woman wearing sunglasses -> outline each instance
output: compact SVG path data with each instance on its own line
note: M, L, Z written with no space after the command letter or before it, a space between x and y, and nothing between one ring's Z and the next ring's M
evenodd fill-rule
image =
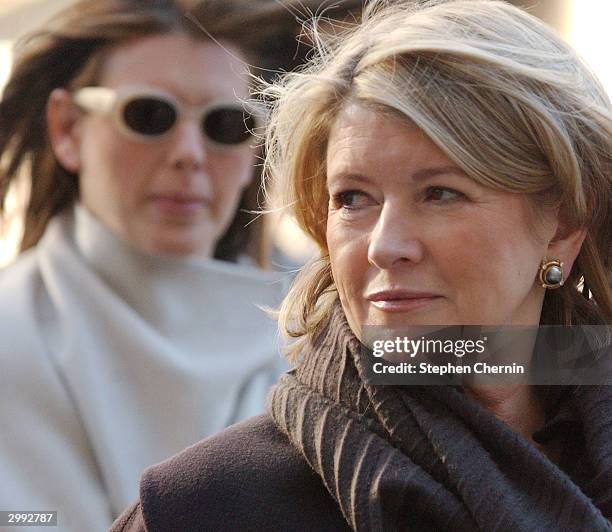
M248 64L287 69L291 67L295 21L290 11L275 2L140 0L81 0L22 44L0 106L0 154L2 158L2 200L21 175L30 187L20 259L0 274L0 499L1 510L58 510L58 527L64 531L103 530L135 496L140 471L201 438L262 409L267 388L280 371L275 325L258 307L278 304L283 290L277 276L254 267L265 263L260 222L242 210L257 208L257 183L252 181L256 155L252 133L263 126L261 113L240 103L249 96Z

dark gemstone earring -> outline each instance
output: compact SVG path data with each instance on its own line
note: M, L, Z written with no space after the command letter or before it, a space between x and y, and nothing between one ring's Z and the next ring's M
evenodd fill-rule
M556 260L548 260L544 259L541 263L539 271L539 278L542 288L555 289L564 285L563 268L563 262Z

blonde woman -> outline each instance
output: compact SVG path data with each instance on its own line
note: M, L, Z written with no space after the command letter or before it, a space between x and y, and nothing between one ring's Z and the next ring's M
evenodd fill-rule
M395 386L372 385L366 376L365 326L392 327L429 325L554 326L611 325L612 110L607 95L573 50L534 17L500 0L433 1L414 8L412 2L370 3L364 23L313 58L308 69L269 88L275 99L268 141L268 167L299 224L319 245L322 257L302 273L281 307L281 327L298 340L292 351L295 369L281 377L269 397L268 414L235 426L144 472L139 499L115 524L113 530L324 530L505 531L612 530L612 391L609 384L541 387L529 385ZM519 352L531 359L535 352Z

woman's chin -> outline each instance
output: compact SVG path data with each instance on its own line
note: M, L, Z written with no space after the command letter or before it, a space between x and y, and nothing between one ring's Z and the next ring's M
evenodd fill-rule
M209 241L209 239L197 238L191 235L181 235L173 234L171 235L157 235L156 237L147 239L147 241L137 243L135 246L141 251L148 254L160 256L181 257L195 256L208 257L212 256L214 248L214 243Z

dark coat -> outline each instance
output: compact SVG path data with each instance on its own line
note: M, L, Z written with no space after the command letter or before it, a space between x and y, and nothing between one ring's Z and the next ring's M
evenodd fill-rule
M314 472L267 415L261 415L231 427L223 432L202 441L171 458L146 470L141 480L139 500L126 510L113 525L111 531L185 532L198 531L322 531L329 532L350 530L337 505Z

